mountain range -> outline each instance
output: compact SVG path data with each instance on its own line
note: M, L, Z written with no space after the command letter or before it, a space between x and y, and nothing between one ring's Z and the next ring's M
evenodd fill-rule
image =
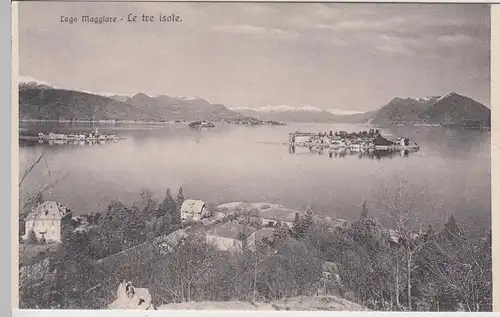
M328 123L359 123L368 121L378 110L375 110L363 113L347 114L336 114L330 111L311 107L295 108L284 106L280 106L278 107L267 107L254 109L244 108L233 108L233 110L242 114L242 115L254 117L261 120L267 120L289 122L305 122Z
M468 97L453 92L441 97L437 96L422 98L395 98L375 113L371 119L371 123L379 125L410 123L420 123L450 125L467 126L474 125L491 127L491 110L482 104Z
M467 126L473 125L490 126L491 109L468 97L453 93L443 96L434 96L422 98L394 98L387 104L380 108L363 113L341 115L316 108L292 108L284 106L274 107L266 107L253 109L243 108L232 108L237 111L244 115L251 116L263 120L270 120L292 122L369 123L378 125L407 124L433 124Z
M235 112L220 104L212 104L203 99L197 98L191 99L179 98L162 95L153 97L140 93L130 97L121 95L105 96L79 91L55 88L32 81L19 83L19 115L21 120L27 120L31 119L40 120L129 120L137 121L208 120L218 121L224 119L236 119L244 116Z
M395 98L383 107L363 113L339 114L313 107L294 108L287 106L252 108L229 108L221 104L213 104L201 98L186 98L163 95L151 96L140 92L132 96L122 95L106 95L51 87L47 84L32 80L19 83L19 114L21 120L33 119L40 120L126 120L142 121L203 120L218 121L251 117L266 121L298 122L347 123L369 123L380 125L422 123L450 125L468 125L491 126L491 112L489 108L468 97L453 93L441 97L437 96L422 98Z

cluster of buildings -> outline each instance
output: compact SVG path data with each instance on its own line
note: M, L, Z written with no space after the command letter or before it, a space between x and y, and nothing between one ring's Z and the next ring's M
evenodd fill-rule
M272 242L275 228L279 225L292 229L295 218L300 212L295 210L281 207L270 207L265 209L259 210L257 214L251 215L250 222L259 225L260 229L255 226L242 225L236 221L231 221L223 223L213 228L206 233L206 242L215 246L218 250L225 251L242 252L244 244L253 252L257 243L265 237ZM215 217L220 218L233 214L231 210L220 210ZM248 215L242 215L241 218L248 217Z
M70 134L56 132L44 133L41 132L36 135L31 135L22 130L19 137L20 141L33 142L37 142L41 144L48 143L49 145L58 144L92 145L93 144L98 143L102 144L108 142L114 142L124 138L115 136L117 135L111 134L99 133L97 128L95 132L85 133L68 133Z
M193 121L189 123L189 127L194 128L212 128L216 126L211 121L207 121L203 120L205 121Z
M97 128L95 132L76 134L68 134L53 132L46 134L42 133L38 133L38 138L44 140L66 140L70 141L72 140L77 141L96 140L100 141L101 140L105 141L108 140L116 140L119 138L113 134L107 134L99 133Z
M246 244L250 249L254 249L256 241L260 241L262 237L267 237L272 240L272 234L276 225L280 224L292 228L296 216L298 211L270 204L268 208L259 209L257 215L248 215L242 217L254 217L250 221L263 227L262 229L258 229L242 225L235 221L229 221L218 225L207 231L206 236L206 242L213 245L218 249L222 251L241 251ZM181 207L181 221L198 221L209 220L213 222L224 217L237 214L237 204L232 209L224 208L220 208L212 214L209 211L205 203L201 200L186 199Z
M215 246L219 251L241 252L245 245L251 250L254 251L258 241L265 237L271 241L274 233L274 228L263 228L258 230L251 227L242 225L236 222L226 222L215 227L206 233L206 243Z
M390 150L393 149L418 149L418 145L413 141L408 138L400 137L396 137L382 136L380 131L371 129L368 131L364 131L357 133L349 133L345 131L325 133L313 133L295 132L289 134L289 144L294 147L299 146L338 149L348 149L352 151L360 151L364 149Z
M267 121L262 120L251 117L241 117L243 118L238 118L232 119L222 120L222 123L227 123L246 125L269 125L282 126L286 125L285 123L271 120L267 120Z

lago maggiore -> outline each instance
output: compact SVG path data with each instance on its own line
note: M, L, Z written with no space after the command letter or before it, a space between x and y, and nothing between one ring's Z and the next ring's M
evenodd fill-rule
M491 91L491 6L487 4L428 4L293 2L125 2L15 1L14 37L16 104L11 113L19 120L13 128L15 181L12 212L19 222L12 229L13 250L18 250L18 273L12 275L20 309L137 310L204 310L464 312L492 311L496 304L493 297L491 149L492 142Z
M428 205L422 215L428 222L445 220L452 211L458 217L485 230L490 225L490 133L477 130L436 127L395 126L389 129L381 129L382 133L393 136L405 136L416 142L420 148L418 152L393 151L357 152L303 147L289 148L289 134L298 131L330 132L343 131L355 132L374 128L363 124L346 124L290 123L285 126L256 126L220 124L210 129L191 129L185 124L129 124L117 125L73 123L21 123L21 127L39 132L64 131L76 133L99 130L125 139L100 146L75 146L71 144L50 147L48 143L42 144L30 142L20 144L20 165L44 149L49 152L48 158L52 173L69 173L66 179L59 183L46 194L48 199L63 201L79 214L104 211L113 199L129 203L137 200L142 189L150 189L161 198L167 188L175 189L182 186L187 196L219 204L234 201L269 202L304 210L308 205L320 214L337 218L350 219L357 217L364 201L373 199L373 189L378 186L388 186L398 178L403 178L415 185L423 187ZM41 165L30 180L34 185L45 180L48 171Z

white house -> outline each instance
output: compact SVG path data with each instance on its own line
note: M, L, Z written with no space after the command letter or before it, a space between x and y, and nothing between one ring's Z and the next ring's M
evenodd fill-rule
M291 228L295 219L297 213L301 213L298 211L286 208L276 207L272 207L259 212L262 219L262 225L264 226L271 225L275 225L279 222L284 225L286 225Z
M234 222L230 222L219 225L206 233L206 243L214 246L219 250L223 251L240 252L243 250L243 245L246 241L250 234L253 233L254 229L244 226Z
M38 239L44 238L48 242L61 242L61 226L66 223L70 224L72 217L71 218L72 211L67 207L57 202L51 201L45 201L37 206L26 218L25 227L25 234L24 238L27 239L31 230L33 230Z
M202 200L196 200L186 199L183 203L181 207L181 221L199 221L203 218L208 216L208 211L205 204Z

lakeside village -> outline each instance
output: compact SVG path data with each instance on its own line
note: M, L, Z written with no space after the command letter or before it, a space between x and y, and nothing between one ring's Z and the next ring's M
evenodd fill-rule
M68 134L59 132L55 132L45 133L40 132L36 135L30 135L27 130L20 130L20 141L28 141L37 142L41 144L45 143L54 144L71 144L82 145L98 143L103 144L107 142L116 142L120 140L125 139L124 137L119 137L113 134L100 133L96 127L95 132L79 133L72 133Z
M252 126L259 125L269 125L282 126L286 125L285 123L276 121L268 120L269 121L264 121L249 117L234 119L225 120L225 119L221 120L221 124L229 124L248 125ZM194 128L211 128L215 127L214 121L208 121L204 120L202 121L198 120L189 122L189 127ZM174 123L184 123L186 122L178 120Z
M353 225L351 221L315 214L309 209L302 211L271 203L230 202L213 207L201 200L184 199L180 208L180 223L177 230L153 238L147 241L116 253L108 254L96 262L103 267L116 268L117 263L140 262L153 251L164 255L174 252L175 248L182 245L190 237L200 239L216 250L233 254L241 254L247 250L255 253L260 243L272 243L285 229L290 231L303 222L320 223L326 226L330 232L334 233L338 230L347 230ZM30 283L38 283L37 279L45 276L39 270L49 270L49 250L54 250L63 242L64 228L69 226L73 232L89 232L98 225L103 215L96 213L75 216L70 208L56 201L41 201L33 208L24 221L24 233L21 237L20 247L25 250L35 246L36 252L30 252L29 258L21 258L20 281L30 280ZM151 296L148 291L146 297L130 299L117 299L107 307L113 309L151 309ZM323 283L341 284L337 263L324 261L322 266ZM395 229L385 229L389 243L399 243L400 235ZM412 231L412 238L416 239L426 233L423 229Z
M182 120L174 120L170 121L162 119L154 121L130 120L118 120L114 119L108 120L91 120L93 119L85 120L49 120L27 119L21 119L20 122L31 123L43 123L47 122L68 123L93 123L117 125L122 124L147 124L152 125L175 124L187 124L193 127L215 127L215 121L211 120L197 120L191 121L180 119ZM259 125L267 125L282 126L286 125L285 123L271 120L261 120L250 117L239 117L241 118L223 119L219 121L222 124L227 124L248 125L252 126Z
M289 134L289 145L291 148L300 147L308 147L310 150L315 149L328 149L332 151L348 151L355 152L384 151L399 151L403 150L412 151L419 151L419 146L416 142L405 137L399 137L384 135L384 137L378 129L369 129L368 131L354 132L350 133L343 131L324 133L309 133L297 131Z
M442 231L434 232L433 228L400 231L385 228L371 216L365 202L360 216L352 221L331 218L314 214L312 210L299 211L275 204L235 202L213 206L201 200L185 199L181 188L175 201L168 190L163 203L151 205L151 197L144 197L141 204L130 207L114 202L102 213L74 216L71 209L57 202L40 200L20 225L24 234L20 249L20 308L137 309L173 309L180 305L190 310L197 305L213 304L238 310L246 303L253 305L276 304L284 309L268 308L278 310L408 310L402 305L406 299L411 310L437 311L462 310L465 301L470 310L487 310L492 296L485 293L483 297L453 289L445 289L447 297L437 297L437 302L428 303L426 283L419 283L422 270L403 270L407 263L410 268L424 254L411 253L413 260L405 261L401 251L413 252L405 242L408 238L420 246L430 239L443 243L460 230L452 215ZM468 265L465 275L456 270L432 277L438 286L451 279L453 283L472 283L479 289L486 287L488 273L475 276L476 271L487 272L489 260L481 261L459 258ZM464 254L464 250L479 250L467 242L456 248L456 244L442 244L446 251ZM399 281L409 280L408 287L424 293L405 292L406 283L392 284L393 273ZM481 249L492 246L483 241L477 243ZM396 254L400 254L395 261L387 261ZM473 306L468 302L473 295Z
M272 241L278 231L285 227L291 231L300 219L323 223L333 232L338 229L349 228L352 223L347 220L313 214L311 210L300 211L277 204L265 203L230 202L213 207L201 200L185 199L182 203L180 210L180 217L181 223L178 229L168 234L153 239L144 243L108 256L97 261L101 264L108 264L124 261L131 261L129 250L141 248L149 249L154 246L161 254L167 254L173 251L176 246L180 245L191 235L200 236L200 232L207 245L213 246L216 250L241 254L245 248L253 252L261 241ZM48 248L59 245L63 240L64 225L72 228L73 232L88 232L99 222L100 214L75 216L72 209L56 201L44 201L38 203L27 216L24 222L24 233L21 246L25 248L34 244ZM40 254L32 254L39 259L25 259L21 261L28 265L21 265L21 277L27 277L28 269L34 265L41 265ZM324 262L325 275L335 275L335 280L339 279L338 272L331 269L336 267L334 263ZM390 240L396 243L399 238L399 234L390 228L387 232ZM424 231L415 232L415 238ZM42 256L47 254L41 251Z

